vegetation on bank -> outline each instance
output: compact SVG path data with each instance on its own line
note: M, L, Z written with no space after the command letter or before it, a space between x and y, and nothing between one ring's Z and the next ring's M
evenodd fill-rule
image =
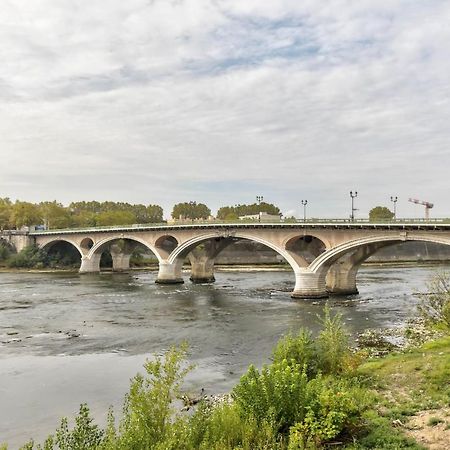
M212 401L206 397L199 401L193 412L187 413L181 406L183 379L192 368L186 360L187 346L173 347L165 355L145 362L145 375L136 375L124 400L122 417L118 422L110 410L106 428L99 427L90 415L88 405L82 404L71 428L66 418L62 419L60 426L41 446L31 441L23 446L23 450L127 449L188 450L275 449L284 450L329 448L360 449L420 449L427 445L426 431L439 429L444 443L450 434L450 329L443 314L450 303L448 285L440 283L432 296L424 296L420 311L429 326L438 327L443 337L417 348L379 358L368 359L364 349L356 351L349 346L349 337L339 314L333 316L327 306L321 319L322 328L315 339L307 329L282 337L272 352L271 362L260 369L251 366L231 392L220 401ZM418 417L428 417L422 428L411 425ZM431 409L429 417L419 414ZM448 276L440 274L440 279L449 280Z

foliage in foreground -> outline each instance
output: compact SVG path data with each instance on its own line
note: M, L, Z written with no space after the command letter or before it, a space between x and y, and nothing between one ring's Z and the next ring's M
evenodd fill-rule
M192 415L180 412L179 401L183 379L191 368L185 361L187 349L185 345L171 349L163 356L145 363L146 375L138 375L133 379L125 400L122 419L117 424L110 410L105 430L95 424L86 405L81 406L73 428L69 428L67 419L63 419L59 428L42 446L35 446L31 440L23 449L63 450L154 449L207 450L258 449L277 450L319 449L331 444L350 449L421 449L419 445L392 426L392 422L426 405L431 398L434 406L446 390L446 401L450 401L450 357L450 341L444 339L405 354L393 355L358 366L360 360L350 351L347 335L339 315L332 316L327 307L322 321L322 330L315 340L307 330L302 330L296 335L289 334L280 340L273 352L273 361L259 370L251 366L231 393L231 399L218 404L203 401ZM398 377L399 370L407 374L404 381L412 396L410 403L388 403L381 393L392 380L389 393L402 390ZM378 383L377 393L371 388L374 382ZM417 386L416 394L411 390L411 386Z
M439 272L428 285L429 293L422 295L421 301L418 307L419 308L419 312L426 323L443 331L450 332L450 273Z

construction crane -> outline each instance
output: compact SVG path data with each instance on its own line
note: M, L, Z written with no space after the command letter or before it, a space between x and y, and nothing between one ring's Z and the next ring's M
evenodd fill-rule
M433 209L434 204L429 202L423 201L417 199L409 198L408 201L417 204L424 205L425 207L425 220L428 220L429 218L429 211L432 207Z

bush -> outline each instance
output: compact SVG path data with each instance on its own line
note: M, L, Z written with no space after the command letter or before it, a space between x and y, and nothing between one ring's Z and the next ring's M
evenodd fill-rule
M8 244L8 243L3 240L0 239L0 261L4 261L8 259L12 253L11 248ZM1 446L0 449L1 450Z
M450 331L450 274L443 272L437 274L432 281L428 284L429 293L421 296L421 301L418 307L419 312L421 316L429 326L435 327L448 332Z
M305 329L300 329L297 335L289 334L281 338L275 347L272 354L274 363L279 363L284 360L292 364L298 364L305 367L306 374L310 377L317 375L318 373L327 374L349 374L354 371L360 362L358 356L352 352L349 343L349 336L343 324L341 314L331 315L331 311L327 304L324 309L324 316L318 318L322 328L316 340L312 339L311 332Z
M317 355L318 365L321 372L327 374L343 374L353 368L354 364L351 349L349 343L349 335L342 322L342 314L337 314L332 316L328 304L324 309L324 316L319 318L322 328L317 339Z
M254 419L258 425L270 423L276 432L284 434L290 431L289 442L294 442L289 448L307 448L312 443L318 445L338 436L345 430L351 433L364 408L364 402L356 400L361 397L350 381L319 375L309 381L303 366L289 364L285 360L280 363L274 363L269 366L264 366L260 372L252 366L233 390L233 397L244 420Z
M170 441L174 442L184 442L186 433L184 421L176 417L173 402L181 395L180 391L182 382L186 374L191 370L191 366L183 367L185 357L188 346L184 344L179 348L172 347L165 355L163 359L158 357L153 361L147 361L145 366L147 378L139 374L132 380L129 392L125 398L124 415L119 427L120 435L115 448L133 449L156 448L163 443L165 443L164 449L177 447L168 445Z
M277 434L270 423L264 422L257 424L255 418L243 419L236 404L228 404L226 403L213 408L207 405L203 404L192 417L189 423L190 436L188 449L215 450L222 450L243 449L247 450L260 449L271 449L284 448Z
M12 256L7 263L9 267L14 268L42 268L48 265L48 254L42 249L34 245L26 247L17 254Z
M305 367L306 372L310 377L318 372L317 350L314 340L312 338L310 331L303 328L302 327L296 336L290 333L279 340L272 353L274 363L279 363L285 360L293 364L298 364Z

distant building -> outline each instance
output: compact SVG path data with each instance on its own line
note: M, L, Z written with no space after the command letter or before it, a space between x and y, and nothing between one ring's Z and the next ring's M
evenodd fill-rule
M261 212L258 214L239 216L239 220L245 220L243 221L252 220L259 222L263 222L267 223L274 222L281 222L281 215L279 215L269 214L265 212Z
M193 219L187 218L180 214L179 218L171 218L167 220L167 224L172 224L172 225L176 224L180 225L181 224L199 223L210 222L214 222L216 219L212 216L210 216L206 219Z

